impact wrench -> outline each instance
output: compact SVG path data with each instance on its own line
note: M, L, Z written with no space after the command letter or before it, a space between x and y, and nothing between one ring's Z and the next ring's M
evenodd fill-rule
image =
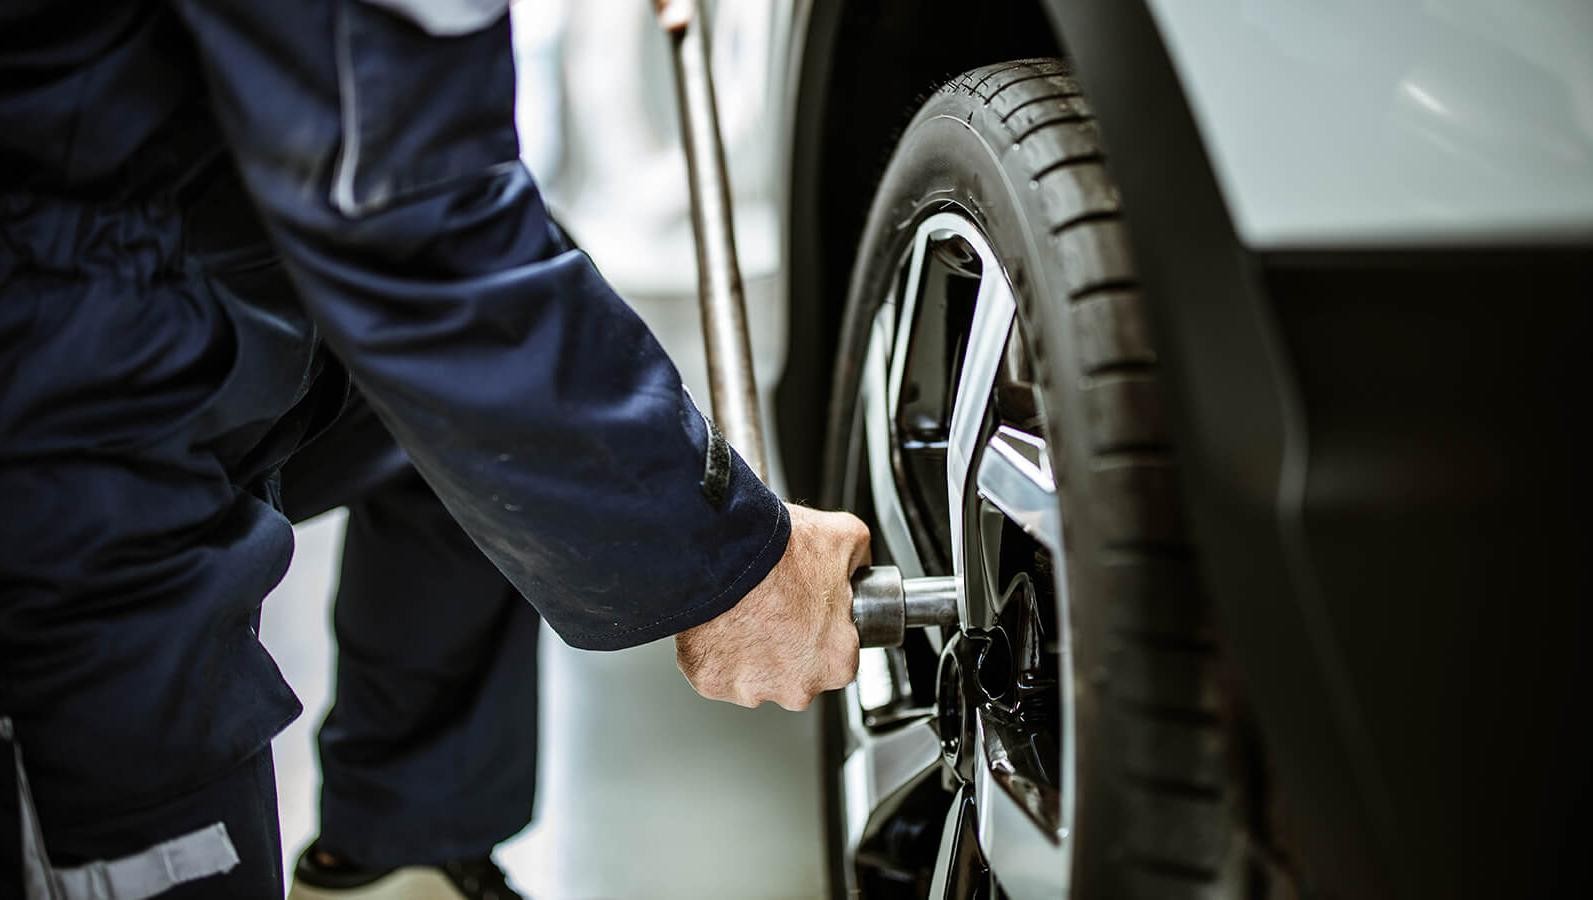
M718 123L709 62L709 25L703 8L694 0L668 0L657 5L658 17L671 42L697 255L699 292L713 419L723 435L737 449L760 479L767 480L767 466L741 278L734 240L729 180ZM904 578L896 566L878 566L861 569L852 579L852 615L862 647L901 646L907 628L955 625L958 620L956 577Z

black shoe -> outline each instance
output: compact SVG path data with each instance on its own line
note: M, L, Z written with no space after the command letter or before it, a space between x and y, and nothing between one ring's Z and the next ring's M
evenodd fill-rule
M509 886L505 873L489 855L475 860L449 861L439 868L461 893L470 900L527 900Z
M384 870L368 870L343 862L330 862L313 842L299 857L288 900L527 900L509 886L504 872L488 856L475 860L452 861L436 866L408 866Z

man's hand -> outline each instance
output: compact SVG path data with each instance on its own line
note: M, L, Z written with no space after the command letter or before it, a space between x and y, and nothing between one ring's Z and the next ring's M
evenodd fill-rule
M870 561L869 530L858 518L846 513L822 512L788 504L791 517L790 539L784 555L767 577L734 607L714 619L676 636L678 666L699 695L752 708L769 699L789 710L804 710L819 693L847 685L857 674L859 638L851 618L850 574Z

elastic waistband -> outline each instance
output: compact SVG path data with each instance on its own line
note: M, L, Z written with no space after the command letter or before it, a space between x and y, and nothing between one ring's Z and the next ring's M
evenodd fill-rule
M170 194L141 200L97 201L48 194L12 192L0 194L0 244L6 252L0 263L0 284L24 273L113 277L144 286L162 276L180 271L183 236L182 214Z
M74 186L34 183L0 190L0 246L7 251L0 259L0 284L17 270L69 275L113 276L140 284L180 271L185 239L185 219L198 198L229 169L219 136L204 118L190 115L177 118L128 161L116 177Z

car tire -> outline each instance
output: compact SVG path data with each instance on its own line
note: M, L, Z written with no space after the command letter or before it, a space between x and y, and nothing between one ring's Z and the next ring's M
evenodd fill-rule
M1075 769L1071 871L1055 873L1073 897L1250 897L1255 876L1246 851L1247 802L1237 720L1180 503L1176 460L1166 416L1158 360L1130 253L1123 210L1087 100L1062 59L1035 59L988 66L960 75L935 92L907 126L879 183L856 259L842 330L827 446L826 500L867 508L866 498L846 495L859 437L859 392L872 321L893 289L914 223L951 209L984 234L1011 286L1055 478L1067 560L1056 575L1070 630ZM828 700L824 728L832 839L845 798L841 770L849 748L842 694ZM834 885L841 894L850 860L844 838L831 842Z

